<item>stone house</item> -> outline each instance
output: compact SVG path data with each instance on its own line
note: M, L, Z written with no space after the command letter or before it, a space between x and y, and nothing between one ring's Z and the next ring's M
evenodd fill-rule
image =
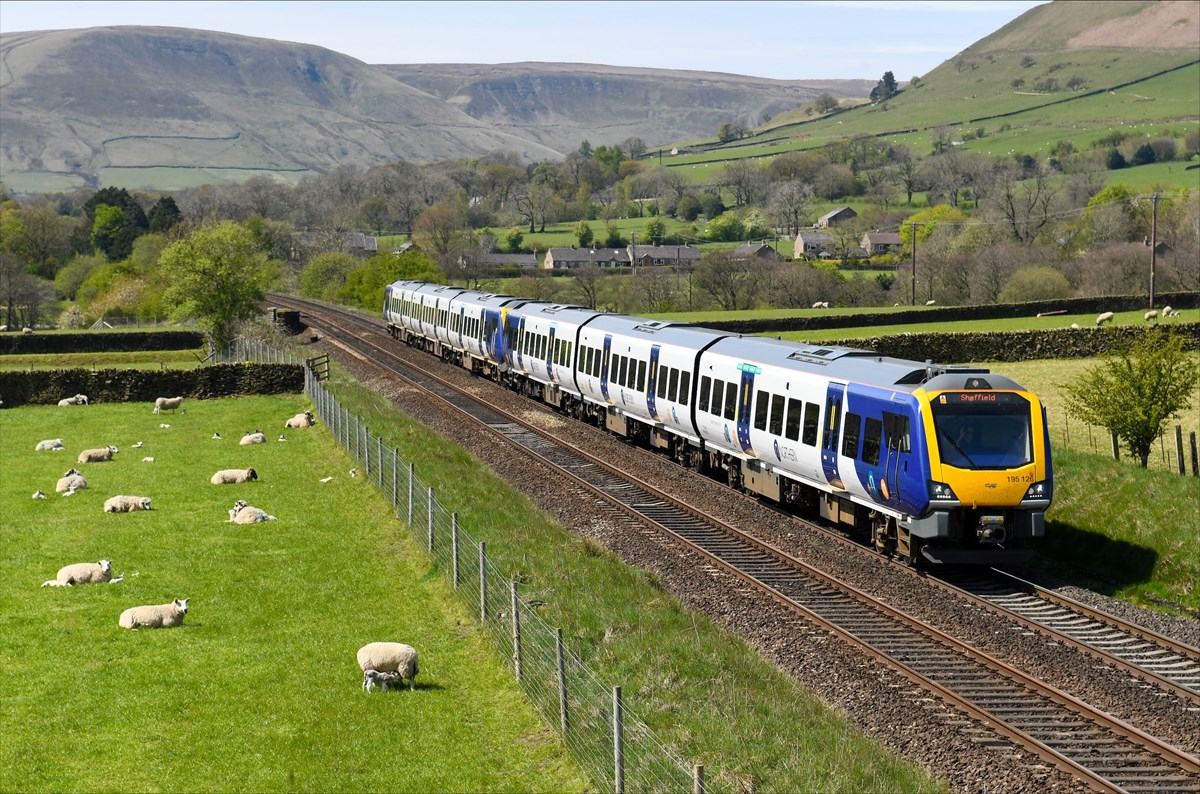
M900 236L898 232L888 232L875 231L865 233L860 243L860 247L869 255L884 254L900 250L901 246Z
M549 248L542 264L542 268L552 270L575 269L593 266L603 268L630 267L629 255L626 249L600 248L571 248Z
M698 264L701 258L701 253L698 248L686 245L629 245L626 250L629 261L632 266L639 267L665 266L691 268Z
M834 251L836 243L834 236L827 232L813 231L806 230L799 233L795 239L794 258L815 258L829 255Z

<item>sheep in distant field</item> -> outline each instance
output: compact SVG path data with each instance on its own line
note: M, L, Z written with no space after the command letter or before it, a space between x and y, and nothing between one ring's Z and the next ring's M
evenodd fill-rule
M1159 312L1156 310L1149 310L1144 315L1144 321L1157 321Z
M47 498L45 494L39 489L34 492L32 499L36 500L45 499Z
M248 432L243 436L239 443L242 445L263 444L266 442L265 434L263 434L261 430L257 430L252 433Z
M64 450L62 438L44 440L38 443L35 448L35 451L60 451Z
M88 488L87 482L78 469L72 468L65 473L63 477L59 479L56 485L56 492L61 493L68 491L76 491Z
M176 411L180 406L184 398L178 397L169 398L161 397L156 399L154 408L152 413L159 414L166 410Z
M218 471L211 477L210 482L217 485L224 484L241 484L259 479L257 473L252 467L245 469L231 469Z
M113 580L110 560L101 560L97 563L77 563L60 568L54 579L44 582L41 586L71 586L79 584L121 581L123 577Z
M925 305L928 306L932 306L936 304L935 300L931 299L931 300L926 301Z
M410 690L415 689L415 677L419 671L417 651L409 645L393 642L372 642L360 648L357 654L357 660L364 674L369 670L380 672L396 672L401 679L407 679Z
M22 333L25 334L31 334L34 332L32 328L27 326L26 326L22 328Z
M1163 307L1161 311L1161 316L1164 320L1172 315L1172 308L1168 305Z
M105 448L84 450L78 457L78 462L82 464L93 462L99 462L110 461L113 455L117 453L118 449L113 444Z
M370 669L364 671L363 689L369 693L376 686L381 687L382 691L387 692L388 684L395 682L400 676L398 672L382 672Z
M121 613L118 626L129 629L148 628L169 628L181 625L188 610L188 599L175 599L169 604L132 607Z
M1104 312L1097 316L1095 323L1098 327L1107 322L1112 322L1114 318L1114 313L1110 311L1108 312Z
M80 394L76 394L75 396L62 399L58 403L58 407L65 407L75 405L88 405L88 399L86 395Z
M130 512L142 510L151 510L151 497L119 495L110 498L104 502L103 510L107 513Z
M229 521L240 524L250 524L278 520L275 516L267 514L264 510L247 504L244 500L238 499L233 508L229 510Z
M814 309L818 309L822 307L822 302L814 302L811 308Z
M1072 323L1070 327L1072 329L1078 330L1080 327L1078 323Z
M309 411L304 412L296 415L285 422L285 428L305 428L313 426L314 422L313 414Z

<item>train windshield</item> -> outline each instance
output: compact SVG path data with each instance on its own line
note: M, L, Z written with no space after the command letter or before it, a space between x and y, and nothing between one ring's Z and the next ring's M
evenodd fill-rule
M1002 469L1020 467L1032 462L1031 404L1028 400L1016 393L988 391L942 392L931 404L940 457L944 464L967 469Z

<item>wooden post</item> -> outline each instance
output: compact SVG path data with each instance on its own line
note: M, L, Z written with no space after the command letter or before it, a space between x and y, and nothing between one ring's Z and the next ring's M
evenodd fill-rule
M480 622L486 622L487 616L487 604L486 583L487 579L486 568L486 543L481 541L479 545L479 564L480 586Z
M1197 438L1196 433L1193 431L1189 433L1192 471L1193 477L1200 476L1200 457L1198 457Z
M615 794L624 794L624 774L623 763L624 759L623 736L623 713L621 695L621 686L613 687L613 732L614 790Z
M457 589L460 583L458 549L458 517L456 511L452 516L452 573L453 587Z
M522 678L522 665L521 642L519 612L518 587L517 583L514 579L511 583L511 596L510 601L514 670L515 678L519 683Z
M569 717L565 668L565 656L562 629L558 628L556 632L556 658L560 714L560 728L565 742L569 729Z
M436 503L434 489L431 485L428 489L427 512L427 549L432 555L434 544L435 512L435 507Z
M1115 460L1120 460L1120 450L1118 438L1116 434L1112 434L1111 437L1112 454Z
M704 766L701 764L695 764L693 767L693 794L704 794L705 790L704 771Z
M1179 475L1186 475L1186 469L1184 457L1184 450L1182 428L1179 424L1175 429L1176 461Z

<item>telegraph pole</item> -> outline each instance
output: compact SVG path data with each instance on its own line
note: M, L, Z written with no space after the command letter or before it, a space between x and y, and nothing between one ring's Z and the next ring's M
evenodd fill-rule
M909 224L912 231L912 249L911 272L911 305L916 306L916 295L915 291L916 287L916 247L917 243L916 226L917 224L914 222Z
M1159 199L1159 195L1157 192L1153 194L1152 203L1152 222L1151 245L1150 271L1149 292L1149 308L1154 310L1155 286L1156 253L1157 243L1156 237L1157 219L1157 210Z

